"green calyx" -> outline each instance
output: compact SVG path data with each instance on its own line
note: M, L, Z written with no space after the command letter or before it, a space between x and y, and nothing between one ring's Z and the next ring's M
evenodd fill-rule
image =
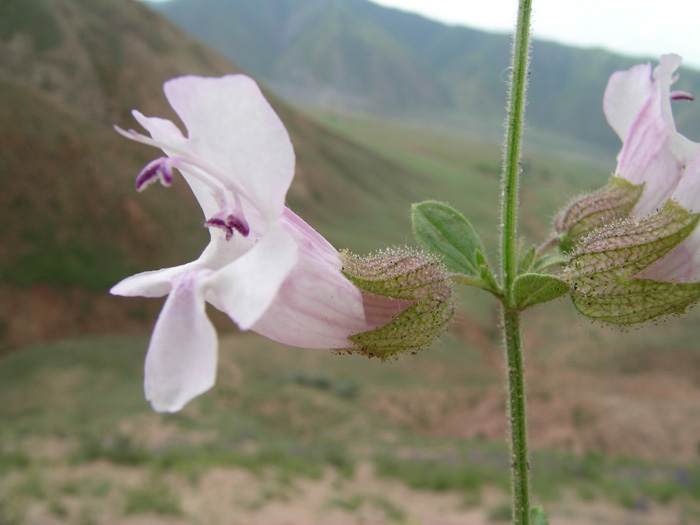
M616 278L630 278L643 269L666 254L690 234L697 225L700 215L691 213L673 201L669 201L658 213L639 219L630 219L616 222L594 231L580 243L570 260L569 267L572 282L596 284Z
M405 250L394 250L365 257L360 257L345 251L341 252L344 265L342 270L345 276L365 294L376 295L404 302L406 306L398 315L386 324L373 330L348 337L356 346L342 350L348 353L356 353L385 360L403 353L414 353L427 347L446 329L454 315L454 302L452 292L452 284L442 264L435 258Z
M700 284L692 283L678 283L662 282L640 279L627 280L619 279L587 287L585 294L575 288L572 292L573 302L578 311L589 318L619 325L626 325L642 323L658 317L683 313L700 300Z
M687 237L697 225L700 215L691 213L673 201L669 201L657 214L640 219L620 221L596 230L583 240L571 258L568 271L572 297L575 307L585 316L610 323L625 325L644 322L661 316L681 313L700 299L700 284L661 282L635 278L638 273L665 255Z
M635 185L621 177L613 176L608 184L600 190L577 200L559 215L555 223L555 227L560 240L559 246L562 252L568 252L572 251L576 243L592 230L599 227L627 217L642 194L643 185Z

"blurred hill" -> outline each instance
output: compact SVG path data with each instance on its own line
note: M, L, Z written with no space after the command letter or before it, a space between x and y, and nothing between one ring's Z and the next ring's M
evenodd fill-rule
M257 77L293 103L318 107L341 108L469 129L501 138L505 110L507 71L511 37L436 22L414 14L380 6L363 0L173 0L152 5L173 21ZM602 50L574 48L536 40L533 45L527 119L532 140L550 147L615 151L620 143L604 121L601 100L610 73L643 61L622 57ZM690 137L700 137L700 103L684 109L678 127ZM700 94L700 73L684 69L677 88Z
M151 327L160 306L159 301L115 298L106 293L110 286L133 272L179 264L196 258L209 240L199 208L185 184L178 182L169 190L156 187L137 197L132 179L157 151L122 139L111 126L135 127L130 109L175 119L162 94L162 81L183 74L219 75L239 71L238 67L211 51L143 5L131 0L8 0L0 4L0 180L4 188L0 198L0 349L72 334L141 332ZM297 156L297 174L288 197L289 205L338 247L362 253L398 244L411 244L409 204L425 198L443 199L463 210L482 233L486 247L493 253L497 246L500 146L480 140L369 118L327 113L301 114L268 92L268 97L290 132ZM615 161L612 154L595 164L586 161L530 155L524 159L522 234L533 242L541 241L558 207L579 192L603 184ZM478 296L470 313L490 324L492 320Z
M137 197L132 178L158 152L120 138L111 126L135 127L129 111L135 107L146 114L175 118L162 95L162 81L183 74L219 75L237 72L238 68L201 45L144 6L131 0L6 0L0 4L0 180L4 189L0 197L0 345L12 345L75 333L121 331L149 325L159 307L156 300L142 303L107 296L107 288L132 272L183 263L196 257L209 240L198 207L185 184L177 183L169 191L159 188ZM404 202L414 200L405 183L416 177L409 169L396 165L323 128L271 97L271 101L290 131L298 157L297 177L288 198L298 212L314 224L356 223L375 241L395 242L390 233L408 227ZM335 242L348 243L347 238L323 231Z
M454 327L430 351L388 366L358 357L288 348L252 334L221 337L218 386L176 415L153 414L141 391L143 357L160 301L117 298L106 293L112 284L133 272L181 263L196 257L209 239L196 202L183 182L135 195L132 178L159 152L118 137L111 126L135 127L129 111L174 118L162 94L162 81L181 74L219 75L240 70L134 0L2 0L0 8L0 300L0 523L162 524L203 523L329 523L494 523L508 520L508 463L502 357L495 305L480 290L465 292ZM622 334L580 319L565 299L525 313L526 350L535 501L545 503L553 523L700 523L700 358L695 314ZM443 199L464 211L482 235L489 257L498 249L500 146L493 142L383 119L342 112L311 111L301 114L267 92L290 133L297 156L297 174L288 198L290 205L337 246L361 252L412 242L408 204L423 198ZM578 193L604 184L614 164L614 153L593 160L528 152L522 162L520 233L526 242L541 242L558 207ZM562 64L552 67L551 106L565 112L556 85L581 82L593 93L567 93L571 120L599 110L602 88L581 79L597 62L568 74L571 57L556 45ZM501 108L505 58L486 47L472 69L492 71L462 88L464 97L483 97L483 107ZM292 3L258 0L240 4L239 19L229 19L231 31L244 39L264 29L243 17L244 10ZM324 29L373 34L379 22L354 22L350 11ZM419 105L409 80L422 83L429 72L412 73L408 56L402 105ZM453 28L446 37L444 63L462 60L448 43L470 33ZM306 1L307 6L376 9L365 2ZM450 90L424 88L429 104L452 103ZM343 64L321 55L334 45L318 43L318 66ZM431 43L428 21L400 14L424 29L424 44ZM368 81L392 69L382 64L376 71L359 69ZM505 54L508 41L491 44ZM80 338L27 344L72 335ZM314 45L313 23L306 44ZM305 12L295 3L294 17Z

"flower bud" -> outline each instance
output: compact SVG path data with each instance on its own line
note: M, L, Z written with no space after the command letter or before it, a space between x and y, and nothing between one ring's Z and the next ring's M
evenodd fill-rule
M636 185L620 177L612 177L609 183L600 190L577 200L558 216L555 223L555 228L560 238L560 247L562 252L569 252L573 250L575 243L583 238L594 229L603 225L627 217L642 193L643 184Z
M363 257L359 257L346 251L341 253L344 275L361 290L366 304L389 301L401 305L400 311L392 320L372 330L353 335L348 338L354 343L354 347L342 350L348 353L356 353L384 360L407 352L414 353L427 347L445 330L454 315L454 304L451 281L440 261L431 256L402 249L398 249Z

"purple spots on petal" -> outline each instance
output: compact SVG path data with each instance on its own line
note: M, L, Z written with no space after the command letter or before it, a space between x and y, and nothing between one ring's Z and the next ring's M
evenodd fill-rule
M671 100L688 100L692 101L694 100L694 96L690 93L683 91L678 90L676 91L671 91L670 96Z

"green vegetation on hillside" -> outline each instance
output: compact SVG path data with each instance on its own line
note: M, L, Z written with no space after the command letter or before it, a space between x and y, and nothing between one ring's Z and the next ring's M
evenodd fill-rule
M81 339L36 346L2 360L0 370L0 514L7 523L30 523L33 515L61 523L116 523L124 515L148 513L189 520L206 517L206 523L227 523L225 516L249 517L279 505L294 505L312 483L327 487L328 495L310 511L321 512L326 505L351 515L367 507L381 510L387 522L407 523L415 508L395 483L425 495L453 493L460 497L441 512L458 513L475 506L491 506L491 493L506 495L508 451L502 439L470 430L474 427L485 429L504 416L500 390L500 371L489 368L472 348L465 350L460 342L448 337L432 351L389 365L361 358L283 347L252 334L223 340L218 385L176 415L154 415L141 394L142 367L146 338ZM679 463L604 456L593 451L581 455L541 448L533 455L535 495L563 517L574 502L584 516L586 506L610 505L635 517L639 507L684 508L688 516L700 513L700 463L694 458ZM216 510L203 508L212 477L225 475L232 480ZM579 432L593 424L588 406L570 406ZM372 486L386 488L384 493L361 491L368 467L372 472ZM551 380L543 378L531 395L541 398ZM550 424L566 434L568 422L552 420ZM485 409L495 401L500 408L490 415Z
M30 346L0 358L0 523L114 523L133 516L181 522L230 523L231 516L257 516L278 505L287 510L315 489L323 492L306 506L322 524L337 513L356 521L411 523L422 520L413 503L427 497L436 513L464 514L479 506L492 521L503 518L509 456L503 440L505 419L498 335L492 330L494 311L481 291L465 293L454 329L429 352L391 364L284 347L250 333L222 338L218 386L176 415L155 415L142 397L142 376L147 337L82 338ZM69 286L105 295L107 286L135 270L180 263L197 256L207 239L198 207L181 180L169 190L157 187L137 197L132 178L157 152L124 140L111 131L111 122L134 127L129 110L135 107L150 115L169 116L160 85L165 78L186 73L218 75L236 70L138 4L121 0L10 1L0 8L16 26L0 25L3 44L24 34L34 45L12 47L0 84L1 106L0 200L3 228L0 243L0 338L14 330L35 330L46 315L58 324L84 323L103 314L111 331L118 331L112 310L96 311L89 295L70 294ZM700 464L698 460L700 359L693 317L619 337L614 332L580 322L564 300L529 313L525 334L530 370L535 493L565 519L580 508L610 505L631 521L650 509L692 521L700 517ZM362 253L397 244L415 244L409 225L410 203L427 198L445 200L463 211L480 231L490 252L497 250L500 147L479 139L379 119L313 111L310 119L271 97L293 140L299 165L288 203L338 247ZM436 37L423 52L439 66L480 67L453 51L471 32L438 35L440 28L406 16L390 39L384 31L393 19L361 20L343 30L337 10L323 30L340 30L357 47L337 49L345 64L364 65L358 58L379 41L389 61L367 64L369 70L394 63L390 76L371 75L387 83L392 75L411 80L395 99L408 105L419 88L427 100L445 93L421 85L427 76L412 68L406 49L415 34ZM533 148L524 161L522 235L534 243L546 238L555 211L577 193L603 184L614 163L613 156L595 160L546 155ZM151 327L150 311L114 301L132 317ZM41 303L21 300L28 291L60 290ZM461 85L460 97L491 94L481 86ZM315 65L324 74L345 74L326 68L321 48L316 48ZM298 41L293 53L304 55L315 36ZM69 302L81 320L60 317ZM45 36L36 33L37 22L50 19ZM488 86L500 86L500 77L488 76ZM574 109L560 117L577 119Z
M411 179L402 179L403 191L413 196L415 200L432 199L442 200L462 211L481 233L488 248L497 249L499 182L501 167L501 150L497 144L465 135L420 127L404 123L340 113L326 113L310 110L310 114L334 131L360 144L369 150L417 175ZM521 233L531 242L542 242L551 231L552 222L558 211L579 194L604 185L614 165L613 155L606 163L603 159L591 160L579 157L553 156L536 151L526 152L523 168ZM408 202L404 200L406 207L405 232L396 232L396 237L409 232Z
M23 0L22 2L6 1L0 3L0 40L5 41L10 40L13 36L25 34L30 37L34 46L40 51L49 49L61 43L63 36L59 25L54 17L51 9L47 4L47 0Z

